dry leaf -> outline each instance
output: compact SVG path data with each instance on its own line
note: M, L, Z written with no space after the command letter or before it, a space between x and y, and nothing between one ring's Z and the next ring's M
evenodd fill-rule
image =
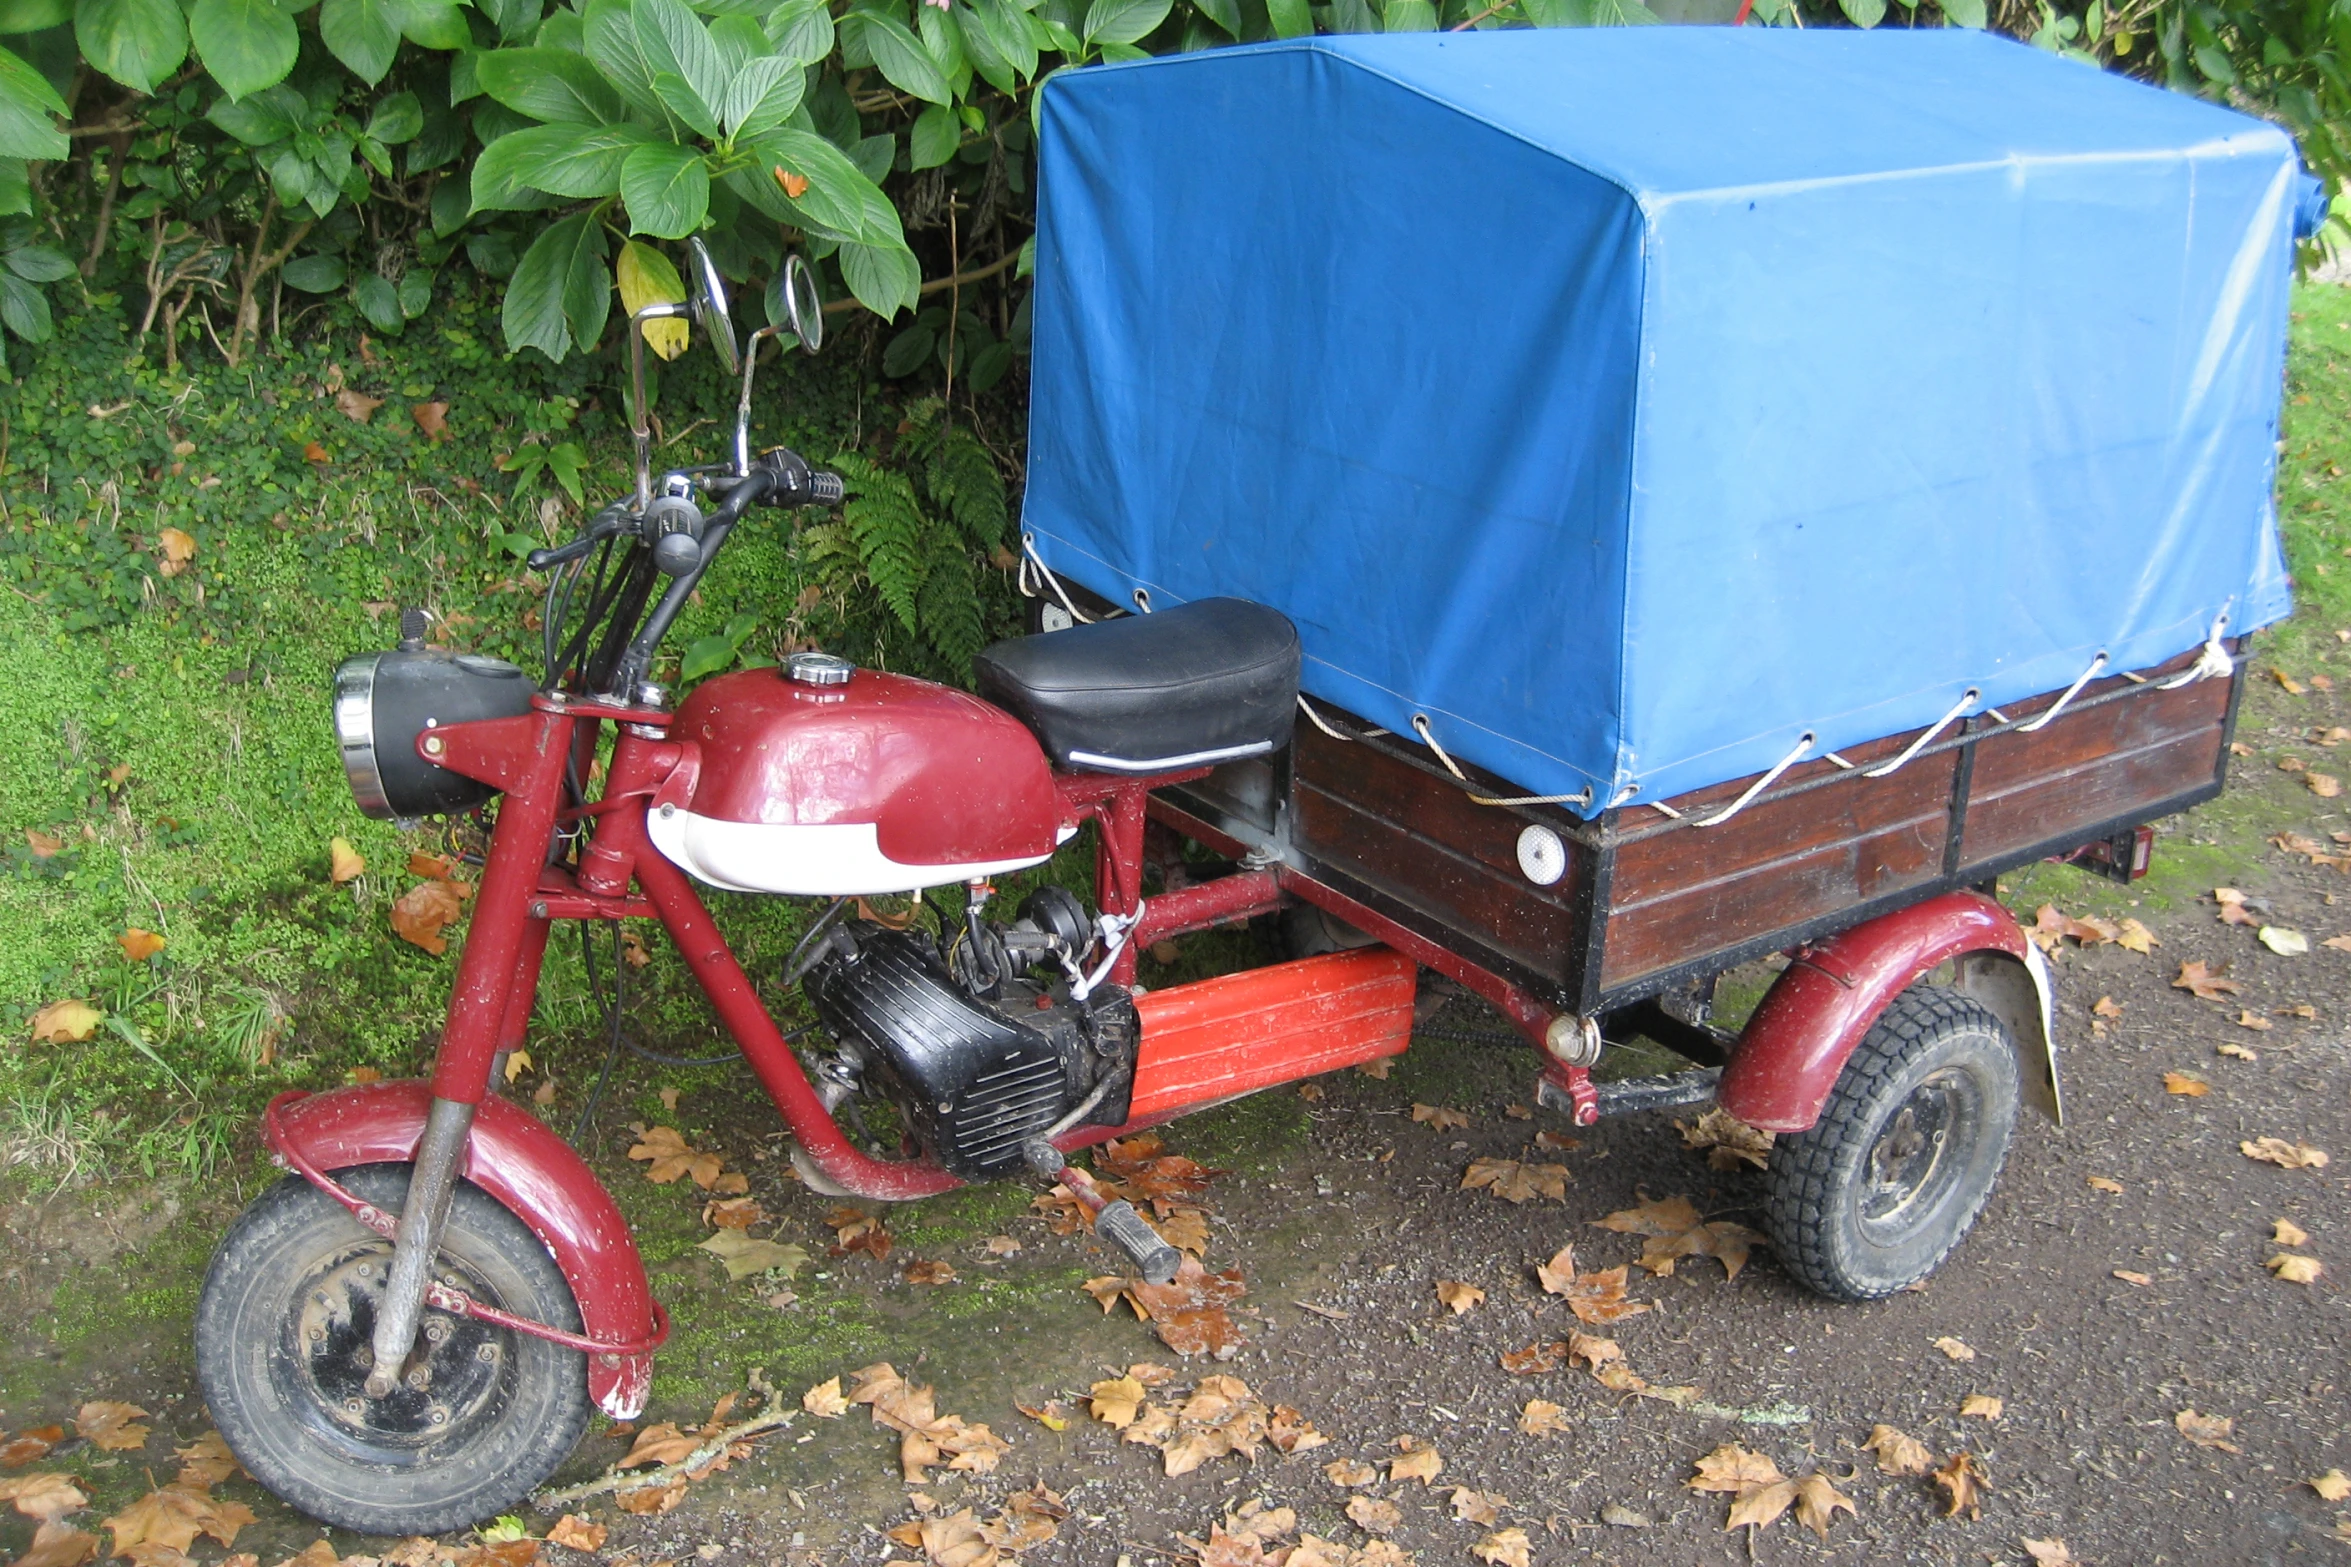
M320 442L310 440L303 448L304 459L315 464L325 465L331 461L330 455Z
M2296 1144L2277 1137L2266 1136L2261 1138L2240 1143L2241 1152L2249 1159L2273 1164L2290 1169L2322 1169L2329 1163L2329 1157L2325 1151L2306 1144Z
M1485 1188L1501 1199L1517 1205L1539 1196L1562 1202L1569 1173L1564 1165L1552 1164L1537 1165L1499 1157L1482 1157L1472 1161L1462 1179L1461 1190Z
M182 574L196 551L196 542L188 533L175 527L167 527L159 531L157 542L158 553L161 557L158 567L160 574L168 578Z
M448 880L428 880L409 889L390 908L389 919L395 934L434 955L445 954L448 945L440 932L462 916L464 899L470 889L463 884Z
M1964 1511L1972 1518L1980 1517L1981 1497L1990 1487L1980 1464L1972 1452L1963 1449L1950 1457L1943 1466L1931 1471L1930 1478L1946 1493L1945 1517L1955 1517Z
M1725 1221L1704 1222L1689 1199L1677 1196L1614 1212L1592 1223L1615 1232L1637 1234L1650 1238L1637 1262L1646 1270L1658 1276L1671 1276L1679 1259L1690 1256L1712 1256L1724 1264L1727 1278L1735 1278L1747 1260L1749 1248L1762 1238L1746 1227ZM1545 1276L1545 1289L1551 1289L1551 1280ZM1586 1316L1587 1321L1603 1320Z
M94 1446L107 1451L136 1451L144 1447L150 1435L148 1428L136 1422L150 1413L135 1405L117 1401L95 1401L82 1404L74 1420L75 1432Z
M576 1515L564 1514L546 1535L547 1542L587 1553L599 1552L608 1537L607 1525Z
M347 387L335 394L333 401L339 412L352 421L364 424L370 422L373 414L383 404L383 399L368 396L354 389Z
M1146 1212L1140 1216L1169 1245L1198 1257L1203 1257L1210 1238L1207 1216L1203 1210L1191 1207L1178 1207L1162 1218Z
M1529 1567L1531 1542L1523 1529L1513 1527L1488 1536L1470 1548L1473 1556L1492 1567Z
M1318 1430L1294 1406L1275 1404L1267 1428L1267 1438L1277 1450L1287 1455L1329 1444L1330 1438Z
M1581 1147L1580 1139L1545 1129L1537 1131L1533 1139L1533 1145L1537 1148L1552 1151L1570 1151Z
M1388 1477L1391 1484L1417 1478L1425 1485L1431 1485L1442 1471L1443 1463L1436 1447L1419 1443L1415 1438L1405 1436L1398 1439L1400 1455L1388 1461Z
M809 1262L808 1252L797 1244L779 1243L770 1239L753 1239L745 1230L729 1228L717 1231L697 1247L722 1260L731 1282L776 1269L791 1274Z
M1726 1110L1716 1107L1705 1112L1693 1123L1674 1122L1686 1149L1707 1152L1709 1168L1727 1172L1746 1165L1758 1170L1766 1169L1775 1134L1751 1127Z
M673 1510L684 1500L688 1487L687 1480L679 1479L664 1485L649 1485L618 1492L613 1499L622 1511L639 1516L657 1516Z
M43 1457L65 1439L65 1431L60 1425L31 1428L0 1440L0 1468L20 1468Z
M2233 1436L2233 1418L2202 1415L2191 1407L2178 1411L2174 1421L2175 1427L2192 1444L2236 1454L2243 1451L2229 1439Z
M1895 1427L1879 1423L1873 1427L1862 1448L1874 1454L1881 1472L1898 1476L1924 1476L1934 1468L1931 1453L1926 1446Z
M2268 671L2280 686L2287 694L2296 696L2303 695L2305 689L2302 684L2282 670L2273 666Z
M2002 1417L2004 1406L2001 1398L1982 1394L1972 1394L1963 1399L1958 1412L1961 1417L1981 1418L1989 1422L1996 1422Z
M2308 1233L2290 1219L2281 1217L2273 1221L2273 1243L2288 1247L2298 1247L2306 1245L2309 1240Z
M2338 1467L2306 1482L2324 1501L2339 1503L2351 1499L2351 1477Z
M712 1188L723 1168L723 1161L716 1155L694 1149L675 1127L655 1126L644 1130L628 1151L629 1159L647 1162L647 1178L655 1184L669 1184L683 1177L691 1178L697 1186L707 1190Z
M126 959L134 963L144 962L163 951L167 945L166 938L154 932L131 926L115 938Z
M1146 1399L1146 1391L1142 1384L1131 1376L1095 1382L1090 1389L1089 1410L1094 1419L1122 1429L1133 1423Z
M78 1567L99 1555L100 1543L95 1535L54 1521L46 1521L37 1526L28 1549L10 1567Z
M1538 1437L1563 1434L1570 1430L1570 1424L1561 1405L1540 1399L1527 1401L1517 1425L1521 1434Z
M411 404L410 415L419 431L436 444L448 437L446 419L449 406L444 400Z
M1628 1270L1624 1265L1596 1272L1578 1273L1575 1269L1572 1244L1562 1247L1549 1262L1538 1266L1538 1275L1546 1292L1564 1297L1578 1320L1591 1324L1607 1324L1650 1310L1649 1304L1626 1299Z
M1416 1103L1411 1108L1412 1121L1429 1124L1435 1130L1442 1131L1466 1128L1470 1123L1470 1118L1464 1113L1448 1108Z
M1454 1520L1490 1528L1498 1522L1500 1511L1507 1503L1507 1499L1499 1493L1485 1491L1459 1485L1451 1491L1450 1503Z
M1797 1521L1826 1539L1835 1513L1840 1510L1858 1517L1857 1509L1850 1498L1837 1491L1825 1474L1815 1471L1798 1483L1795 1504Z
M2284 1282L2305 1285L2313 1284L2323 1273L2322 1263L2315 1259L2299 1255L2279 1254L2270 1258L2265 1265L2276 1278Z
M2023 1536L2021 1544L2037 1567L2081 1567L2062 1539L2039 1539Z
M1123 1293L1152 1324L1162 1342L1181 1355L1207 1354L1219 1360L1231 1359L1244 1341L1226 1309L1247 1292L1238 1268L1210 1275L1196 1257L1186 1255L1175 1281L1163 1287L1129 1280Z
M217 1429L205 1433L188 1446L174 1448L175 1456L183 1460L174 1483L191 1490L205 1490L228 1479L240 1471L240 1466Z
M2153 1282L2152 1276L2142 1272L2124 1269L2115 1269L2110 1276L2137 1287L2150 1287Z
M2342 793L2342 782L2332 775L2314 771L2304 774L2304 783L2313 795L2323 799L2333 799Z
M984 1244L984 1252L991 1257L1009 1257L1017 1254L1023 1249L1020 1241L1008 1235L996 1235L988 1238Z
M1684 1483L1687 1488L1702 1492L1738 1494L1782 1482L1786 1478L1769 1457L1732 1443L1722 1445L1695 1461L1696 1474Z
M2174 1096L2201 1097L2211 1092L2209 1083L2191 1074L2174 1071L2166 1071L2163 1076L2165 1091Z
M1734 1497L1725 1526L1726 1530L1748 1527L1761 1529L1776 1521L1796 1499L1798 1488L1794 1481L1781 1480L1744 1491Z
M200 1492L174 1486L149 1493L102 1523L114 1534L114 1555L133 1555L133 1547L151 1542L184 1553L199 1534L212 1536L225 1548L232 1546L239 1529L256 1521L254 1514L241 1503L218 1501Z
M903 1272L908 1284L934 1286L956 1282L957 1276L955 1269L945 1261L915 1260L909 1262Z
M836 1232L836 1241L831 1250L836 1256L864 1252L880 1262L886 1260L894 1246L894 1238L878 1216L849 1204L834 1207L823 1221Z
M1973 1361L1976 1357L1976 1352L1969 1346L1955 1337L1945 1336L1933 1340L1933 1347L1945 1355L1948 1359L1958 1362Z
M75 1485L72 1477L61 1473L45 1472L0 1480L0 1502L7 1502L20 1515L42 1522L52 1521L86 1506L89 1498Z
M765 1221L768 1216L755 1198L747 1197L714 1198L705 1203L702 1213L703 1221L714 1228L746 1230Z
M2351 933L2328 938L2320 944L2339 951L2351 951Z
M1331 1483L1342 1488L1353 1488L1373 1484L1378 1478L1378 1471L1371 1465L1360 1460L1343 1458L1331 1461L1323 1466L1323 1473Z
M842 1391L840 1378L835 1376L822 1383L812 1386L803 1396L801 1402L803 1410L818 1418L831 1419L845 1414L851 1406Z
M2086 1183L2093 1189L2109 1195L2123 1195L2125 1190L2121 1183L2105 1176L2089 1176Z
M1464 1314L1486 1301L1486 1293L1482 1288L1456 1280L1438 1280L1435 1287L1440 1303L1457 1315Z
M2257 935L2261 943L2274 953L2285 956L2298 956L2307 954L2310 948L2309 938L2301 932L2285 927L2266 925L2260 928Z
M2141 955L2151 955L2153 947L2162 944L2146 925L2134 917L2125 917L2119 923L2119 932L2115 939L2117 944L2125 949Z
M2217 918L2223 924L2236 926L2259 927L2260 918L2247 907L2244 892L2233 887L2215 888L2212 895L2218 911Z
M37 1010L32 1021L32 1040L36 1043L76 1043L88 1040L106 1014L79 998L51 1002Z
M2178 974L2171 983L2171 987L2188 990L2200 999L2219 1000L2225 995L2239 994L2241 988L2236 982L2222 977L2222 972L2199 960L2182 963Z
M1393 1503L1363 1495L1350 1497L1345 1509L1346 1517L1370 1533L1383 1535L1392 1532L1401 1525L1402 1513Z

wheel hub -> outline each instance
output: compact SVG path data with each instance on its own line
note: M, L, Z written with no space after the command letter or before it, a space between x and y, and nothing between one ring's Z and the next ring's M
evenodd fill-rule
M1961 1134L1978 1110L1972 1083L1964 1073L1947 1069L1926 1077L1889 1117L1865 1157L1858 1218L1865 1233L1882 1243L1893 1243L1925 1221L1954 1187L1961 1162L1957 1151L1965 1142Z
M370 1398L365 1387L374 1367L372 1341L378 1306L389 1269L390 1247L376 1242L329 1259L305 1282L291 1323L294 1378L317 1412L336 1430L374 1446L417 1448L440 1443L496 1411L507 1358L502 1329L428 1308L421 1316L415 1345L391 1393ZM442 1282L465 1289L470 1281L450 1275Z

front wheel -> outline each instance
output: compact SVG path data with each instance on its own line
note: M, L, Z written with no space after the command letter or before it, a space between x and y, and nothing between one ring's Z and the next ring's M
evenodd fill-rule
M198 1379L218 1427L239 1460L269 1490L319 1521L372 1535L434 1535L508 1511L535 1488L568 1456L590 1417L583 1354L573 1349L427 1308L403 1384L382 1400L366 1397L375 1316L393 1248L301 1177L292 1175L261 1195L235 1222L212 1258L196 1311L195 1342ZM573 1293L546 1249L519 1219L478 1187L461 1181L454 1195L435 1276L502 1310L577 1333L580 1321ZM401 1210L411 1167L379 1163L336 1172L345 1188L388 1213Z
M2020 1073L2007 1025L1987 1008L1948 988L1919 986L1903 993L1882 1013L1842 1069L1813 1128L1777 1139L1768 1170L1767 1224L1776 1255L1790 1272L1817 1293L1847 1302L1883 1298L1927 1277L1961 1239L1980 1213L2003 1167L2018 1110Z

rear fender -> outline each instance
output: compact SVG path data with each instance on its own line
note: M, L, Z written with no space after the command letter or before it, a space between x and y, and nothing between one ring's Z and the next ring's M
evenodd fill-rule
M1966 891L1946 894L1854 927L1821 944L1799 949L1745 1028L1720 1085L1719 1102L1741 1120L1768 1131L1791 1133L1811 1128L1847 1059L1888 1004L1905 989L1946 961L1956 962L1955 986L2003 1018L2018 1046L2028 1094L2053 1120L2062 1120L2053 1037L2051 988L2045 961L2006 908L1986 896Z
M574 1293L587 1337L618 1343L640 1343L658 1335L657 1315L644 1267L626 1221L589 1168L558 1135L512 1103L493 1095L479 1103L461 1173L519 1217L549 1249ZM419 1079L373 1083L283 1101L270 1119L272 1150L328 1172L360 1164L413 1161L431 1100L430 1086ZM589 1392L600 1409L617 1419L634 1419L645 1407L651 1384L652 1356L591 1354L587 1368Z

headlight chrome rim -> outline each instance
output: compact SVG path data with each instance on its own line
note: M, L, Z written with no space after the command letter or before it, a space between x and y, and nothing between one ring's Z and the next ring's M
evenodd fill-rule
M376 819L391 819L395 814L384 789L376 753L374 730L374 688L380 653L351 657L337 667L333 689L333 719L340 753L350 787L363 814Z

